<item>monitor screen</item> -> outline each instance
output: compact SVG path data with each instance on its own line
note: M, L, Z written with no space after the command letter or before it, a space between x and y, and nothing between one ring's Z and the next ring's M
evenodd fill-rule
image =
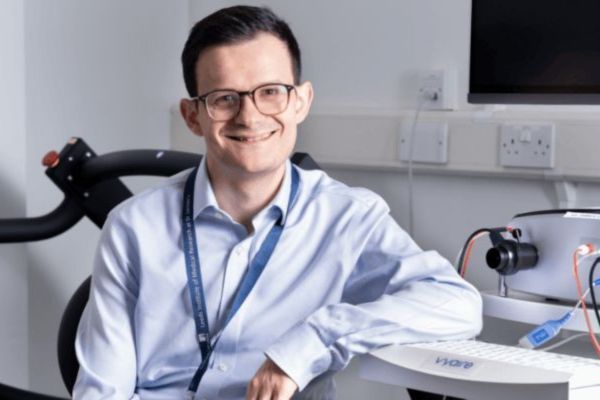
M472 6L469 101L473 103L573 104L600 104L600 12L600 0L472 0Z

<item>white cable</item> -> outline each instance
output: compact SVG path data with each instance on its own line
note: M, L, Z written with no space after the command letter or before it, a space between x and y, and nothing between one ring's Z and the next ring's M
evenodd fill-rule
M543 351L550 351L555 349L573 340L583 336L588 336L588 333L579 333L581 334L576 334L568 337L551 345L544 347L540 347L536 350ZM579 300L569 313L566 313L573 315L575 312L581 305L591 290L589 287L583 294ZM543 325L547 324L552 321L548 321L544 324L540 325L540 327L545 326ZM596 252L587 255L592 257Z
M428 99L425 94L420 94L418 103L413 122L409 139L409 146L408 169L408 232L411 237L413 236L413 218L413 168L414 146L414 141L416 132L416 128L419 116L422 109L423 105Z
M600 254L600 250L595 250L587 254L585 253L581 253L580 252L581 256L578 260L578 262L581 266L581 264L584 260L589 258L592 257L597 256Z
M573 335L560 341L548 346L541 348L537 349L540 351L548 351L553 350L575 339L579 338L583 336L588 336L588 333L582 333L574 335Z

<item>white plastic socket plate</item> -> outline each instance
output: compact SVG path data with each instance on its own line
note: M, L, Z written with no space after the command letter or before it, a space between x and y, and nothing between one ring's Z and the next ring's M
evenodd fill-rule
M448 124L444 122L431 122L421 121L416 124L413 151L413 162L443 164L448 163ZM410 138L413 121L407 121L402 123L398 140L398 144L397 153L401 161L409 161L410 153Z
M555 128L554 124L544 123L534 123L520 124L510 123L501 125L499 159L502 166L534 168L554 168L555 158Z
M420 72L419 81L419 91L418 95L422 103L421 107L425 110L446 110L455 108L455 74L453 70L432 70Z

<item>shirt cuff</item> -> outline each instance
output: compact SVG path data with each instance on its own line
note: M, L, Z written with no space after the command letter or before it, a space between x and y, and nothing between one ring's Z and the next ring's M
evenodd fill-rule
M265 352L266 356L270 359L290 377L298 386L299 391L303 390L308 384L312 380L326 371L330 368L332 357L327 346L322 341L315 329L306 323L303 323L291 329L282 336L272 345Z

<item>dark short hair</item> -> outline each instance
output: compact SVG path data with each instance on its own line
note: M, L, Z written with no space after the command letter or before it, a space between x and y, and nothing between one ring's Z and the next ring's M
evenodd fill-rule
M209 47L217 45L231 44L253 39L259 33L263 32L272 34L284 42L288 48L292 62L295 84L300 83L301 67L301 56L298 44L288 24L280 18L268 8L264 7L242 6L235 6L219 10L197 22L190 32L181 56L185 85L191 97L197 96L197 83L195 71L195 67L201 53Z

